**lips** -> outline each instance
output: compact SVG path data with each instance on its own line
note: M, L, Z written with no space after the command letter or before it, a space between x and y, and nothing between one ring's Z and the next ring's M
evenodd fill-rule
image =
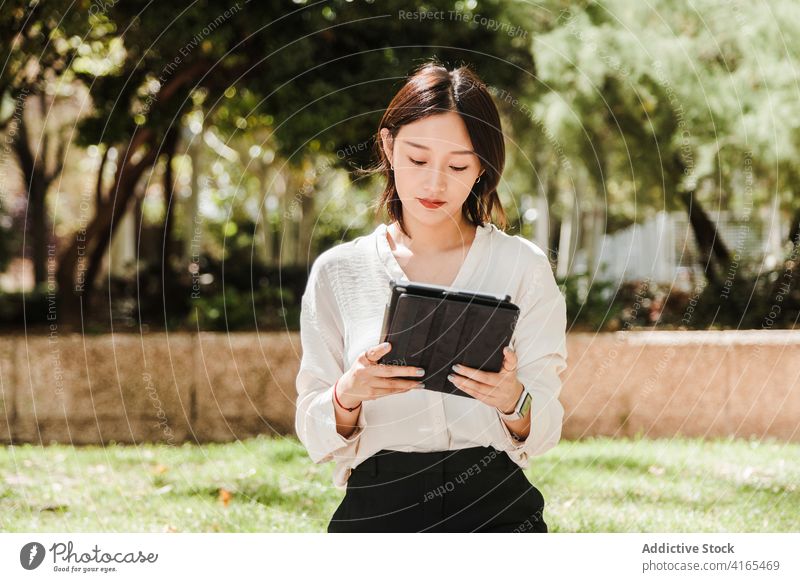
M442 200L440 201L430 199L422 198L418 198L422 205L428 208L437 208L441 206L446 202Z

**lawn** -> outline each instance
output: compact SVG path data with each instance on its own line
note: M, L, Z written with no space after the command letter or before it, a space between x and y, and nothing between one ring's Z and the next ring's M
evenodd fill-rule
M169 446L161 445L86 447L20 445L0 448L0 530L47 532L126 531L135 532L322 532L344 493L331 483L332 464L314 465L295 438L270 439L265 437L225 444ZM670 439L664 440L594 438L581 441L562 441L556 448L533 460L525 472L546 498L545 517L552 532L637 532L668 531L777 532L800 531L800 445L771 441Z

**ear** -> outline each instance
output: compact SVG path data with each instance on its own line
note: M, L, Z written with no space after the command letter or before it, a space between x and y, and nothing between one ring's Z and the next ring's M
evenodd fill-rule
M393 165L393 138L389 129L384 127L385 128L381 128L380 133L382 141L382 145L386 156L390 162L391 165Z

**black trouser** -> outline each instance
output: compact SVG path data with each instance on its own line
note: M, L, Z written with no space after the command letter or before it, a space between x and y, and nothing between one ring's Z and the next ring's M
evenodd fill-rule
M547 532L547 526L543 518L544 500L542 494L530 483L522 470L503 452L490 447L474 447L460 450L429 452L405 452L382 450L367 459L354 468L348 480L345 496L328 525L327 532Z

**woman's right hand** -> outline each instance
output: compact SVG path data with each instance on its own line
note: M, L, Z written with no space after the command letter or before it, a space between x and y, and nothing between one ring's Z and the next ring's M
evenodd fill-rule
M342 405L348 408L356 407L365 400L372 400L422 387L419 381L406 379L395 379L395 377L411 377L418 376L417 371L422 369L415 366L401 366L376 363L380 358L391 350L391 344L387 342L368 349L361 353L347 372L342 376L337 385L337 396Z

